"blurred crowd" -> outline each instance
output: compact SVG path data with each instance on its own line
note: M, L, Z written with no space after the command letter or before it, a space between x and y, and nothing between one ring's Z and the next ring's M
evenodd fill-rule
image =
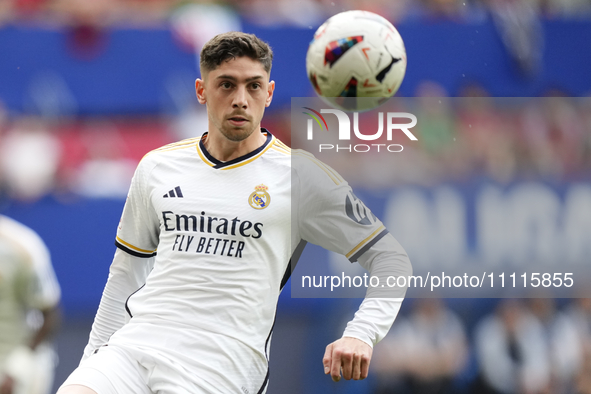
M401 153L374 152L345 154L322 153L323 160L341 172L350 183L370 188L389 188L403 184L416 184L430 186L444 182L468 182L479 176L504 184L514 181L536 179L566 182L586 178L591 170L591 99L559 96L554 92L549 92L556 97L524 98L491 98L482 88L472 84L463 91L464 97L449 98L438 84L426 81L420 87L416 97L408 99L393 99L394 107L388 107L387 111L409 112L417 116L418 123L412 130L419 141L410 141L400 132L391 141L387 141L385 135L377 142L386 144L397 143L405 147ZM375 112L360 115L363 134L373 134L378 127ZM317 153L318 149L296 133L292 133L292 144ZM376 174L375 168L396 168L396 171L380 171Z
M423 170L436 175L439 180L447 174L461 179L479 172L499 182L507 182L521 178L549 178L557 180L568 180L584 176L591 168L591 102L590 98L550 97L522 99L516 98L489 98L482 89L471 86L464 93L465 98L445 99L429 96L440 91L433 88L434 84L429 84L426 94L417 99L414 112L421 121L417 126L421 147L422 165L430 167Z
M11 199L32 202L48 195L66 199L79 197L102 198L125 198L135 168L143 156L151 150L173 141L167 125L162 121L155 121L151 119L118 119L114 118L50 120L37 116L21 116L9 119L0 115L0 191L8 194Z
M452 308L440 299L424 299L410 300L411 311L398 318L388 336L376 347L372 364L373 372L377 375L376 394L575 394L591 393L591 299L575 299L560 303L550 298L532 298L528 299L503 299L497 301L491 312L483 314L473 322L464 315L468 315L466 308Z
M405 147L402 153L375 152L320 155L322 159L340 172L355 186L385 189L404 184L434 185L443 182L469 182L483 177L503 184L520 180L536 179L567 182L585 179L591 170L591 99L566 97L529 98L490 98L483 91L471 86L465 94L478 97L439 98L442 91L433 83L426 83L414 99L399 99L404 111L414 113L420 121L412 130L419 140L411 143L401 132L393 141L374 141L381 143L399 143ZM65 195L78 194L91 197L124 197L135 166L147 151L173 141L202 134L206 126L198 122L167 118L141 119L104 118L52 120L32 116L10 117L0 116L0 149L0 175L16 199L34 200L48 194ZM263 126L276 133L277 137L296 148L306 148L317 155L317 147L307 147L301 133L286 133L290 128L290 112L270 108L263 122ZM374 112L362 115L363 133L373 132L377 120ZM398 170L375 173L376 165Z
M251 23L267 25L295 25L306 26L320 23L329 16L344 10L359 9L376 12L395 22L415 18L459 20L479 18L488 13L498 15L517 14L526 19L528 14L551 18L591 18L591 0L422 0L418 1L404 0L395 1L385 0L303 0L296 2L288 0L230 0L222 1L200 0L96 0L92 1L78 0L3 0L0 4L0 21L31 21L70 24L86 23L100 25L106 25L122 23L128 25L151 25L164 23L180 9L189 6L212 6L221 7L242 16Z

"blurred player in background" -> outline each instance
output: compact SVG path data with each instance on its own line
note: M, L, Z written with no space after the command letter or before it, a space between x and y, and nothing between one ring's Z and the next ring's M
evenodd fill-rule
M49 394L53 383L56 356L49 339L56 330L60 320L59 306L60 296L60 288L51 264L49 252L41 238L31 229L5 216L0 215L0 394Z
M445 303L443 299L417 299L413 301L411 315L405 320L397 321L397 328L391 331L374 354L375 364L374 372L378 382L375 394L409 393L418 394L455 394L457 390L453 383L466 366L468 354L468 341L464 325L458 316Z
M362 206L341 176L306 152L291 150L260 125L265 108L271 104L275 85L270 79L272 52L268 45L251 34L227 33L215 37L201 50L201 78L196 81L197 100L207 106L209 130L202 137L189 139L157 149L144 157L135 173L116 238L117 250L82 362L59 389L59 394L226 393L260 394L266 392L269 378L268 355L279 294L291 272L291 260L309 240L358 262L385 282L387 276L411 275L410 263L403 249L371 212ZM323 360L324 372L336 380L366 378L374 344L386 335L398 312L405 291L392 298L377 290L369 293L341 338L327 346Z
M476 356L480 365L480 375L473 387L473 392L485 394L534 394L549 393L551 374L547 339L542 325L533 313L529 311L521 300L515 299L501 299L494 313L482 319L475 328L475 348Z

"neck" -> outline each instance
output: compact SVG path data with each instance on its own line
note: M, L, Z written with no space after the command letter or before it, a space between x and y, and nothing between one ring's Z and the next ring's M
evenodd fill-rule
M241 141L233 141L229 140L220 133L213 133L209 132L205 141L203 142L205 147L210 154L218 160L225 162L232 160L245 155L255 150L264 144L266 140L266 136L260 132L260 127L247 138Z

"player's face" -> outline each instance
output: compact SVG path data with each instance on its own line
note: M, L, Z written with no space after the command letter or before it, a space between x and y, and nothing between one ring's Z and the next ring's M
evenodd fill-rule
M274 88L274 82L269 80L269 75L260 62L246 57L240 57L223 62L220 66L204 75L204 80L197 79L196 84L197 96L200 103L207 105L209 128L210 133L219 131L224 137L231 141L242 141L249 137L256 130L260 130L260 124L265 108L271 104Z

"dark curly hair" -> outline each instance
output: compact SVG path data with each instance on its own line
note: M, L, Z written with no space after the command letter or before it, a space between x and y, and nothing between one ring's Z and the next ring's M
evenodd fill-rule
M258 61L262 64L266 72L270 73L272 64L273 52L269 45L254 35L241 32L229 32L217 35L205 44L200 53L200 65L201 73L204 74L217 68L222 62L236 58L245 56Z

